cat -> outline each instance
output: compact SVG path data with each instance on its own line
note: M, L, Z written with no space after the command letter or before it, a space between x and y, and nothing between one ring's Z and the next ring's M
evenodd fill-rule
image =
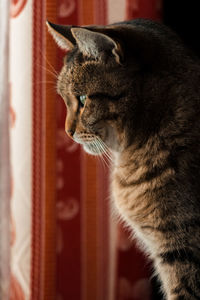
M76 142L81 144L85 151L93 155L112 155L113 163L111 173L111 190L115 207L121 217L133 231L145 251L154 262L155 271L160 279L164 295L167 300L185 300L200 299L200 61L183 43L177 35L162 24L142 19L103 26L62 26L47 22L49 30L59 46L67 52L63 67L58 77L57 90L67 106L66 133Z

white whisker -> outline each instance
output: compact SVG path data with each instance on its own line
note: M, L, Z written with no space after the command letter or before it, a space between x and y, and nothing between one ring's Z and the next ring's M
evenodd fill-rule
M41 68L50 74L56 79L58 79L58 74L57 74L43 66L37 63L34 63L40 68Z
M97 150L97 152L102 152L103 150L101 147L100 143L99 142L97 138L95 141L94 139L94 144ZM101 162L102 162L104 167L107 166L105 167L109 167L109 166L103 155L101 155L103 154L99 155L100 160L101 158Z
M112 155L109 148L108 147L98 136L97 139L102 150L104 155L105 155L108 160L112 163L114 163L113 160Z
M56 76L57 78L59 74L58 73L53 66L48 60L47 58L41 50L41 53L46 62L50 67L53 72Z
M54 81L38 81L34 83L37 84L50 84L55 85L56 88L56 82Z

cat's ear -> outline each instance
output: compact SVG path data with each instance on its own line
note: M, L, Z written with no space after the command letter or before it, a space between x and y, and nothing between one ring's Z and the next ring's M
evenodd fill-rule
M71 32L71 30L72 26L67 26L54 24L48 21L46 21L47 26L49 31L58 45L59 47L68 52L69 51L71 51L74 47L76 43L76 42Z
M121 54L121 50L120 45L116 42L110 37L102 33L96 32L85 28L77 27L72 27L71 30L72 34L75 39L80 51L85 55L91 57L95 59L99 59L105 56L105 53L109 54L109 53L113 55L117 63L120 63Z

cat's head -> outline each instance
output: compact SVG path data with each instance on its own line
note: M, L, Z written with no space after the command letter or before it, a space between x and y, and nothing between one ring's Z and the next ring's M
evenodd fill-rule
M130 143L130 139L134 136L134 127L136 129L143 104L140 95L144 78L142 69L155 67L159 59L158 52L157 41L152 42L152 37L146 32L140 28L135 31L134 26L127 24L118 24L110 26L87 26L83 27L65 26L57 25L47 22L49 30L59 46L67 52L63 67L58 78L57 87L58 92L64 100L67 107L67 113L65 129L67 134L77 142L83 145L84 149L89 153L94 154L101 154L104 150L101 141L103 141L111 150L120 151Z

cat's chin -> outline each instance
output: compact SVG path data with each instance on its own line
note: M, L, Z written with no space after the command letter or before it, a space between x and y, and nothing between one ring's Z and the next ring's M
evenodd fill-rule
M94 145L91 143L92 144L88 143L86 144L84 144L83 147L85 151L86 152L91 155L94 155L98 156L96 155L101 155L103 152Z

